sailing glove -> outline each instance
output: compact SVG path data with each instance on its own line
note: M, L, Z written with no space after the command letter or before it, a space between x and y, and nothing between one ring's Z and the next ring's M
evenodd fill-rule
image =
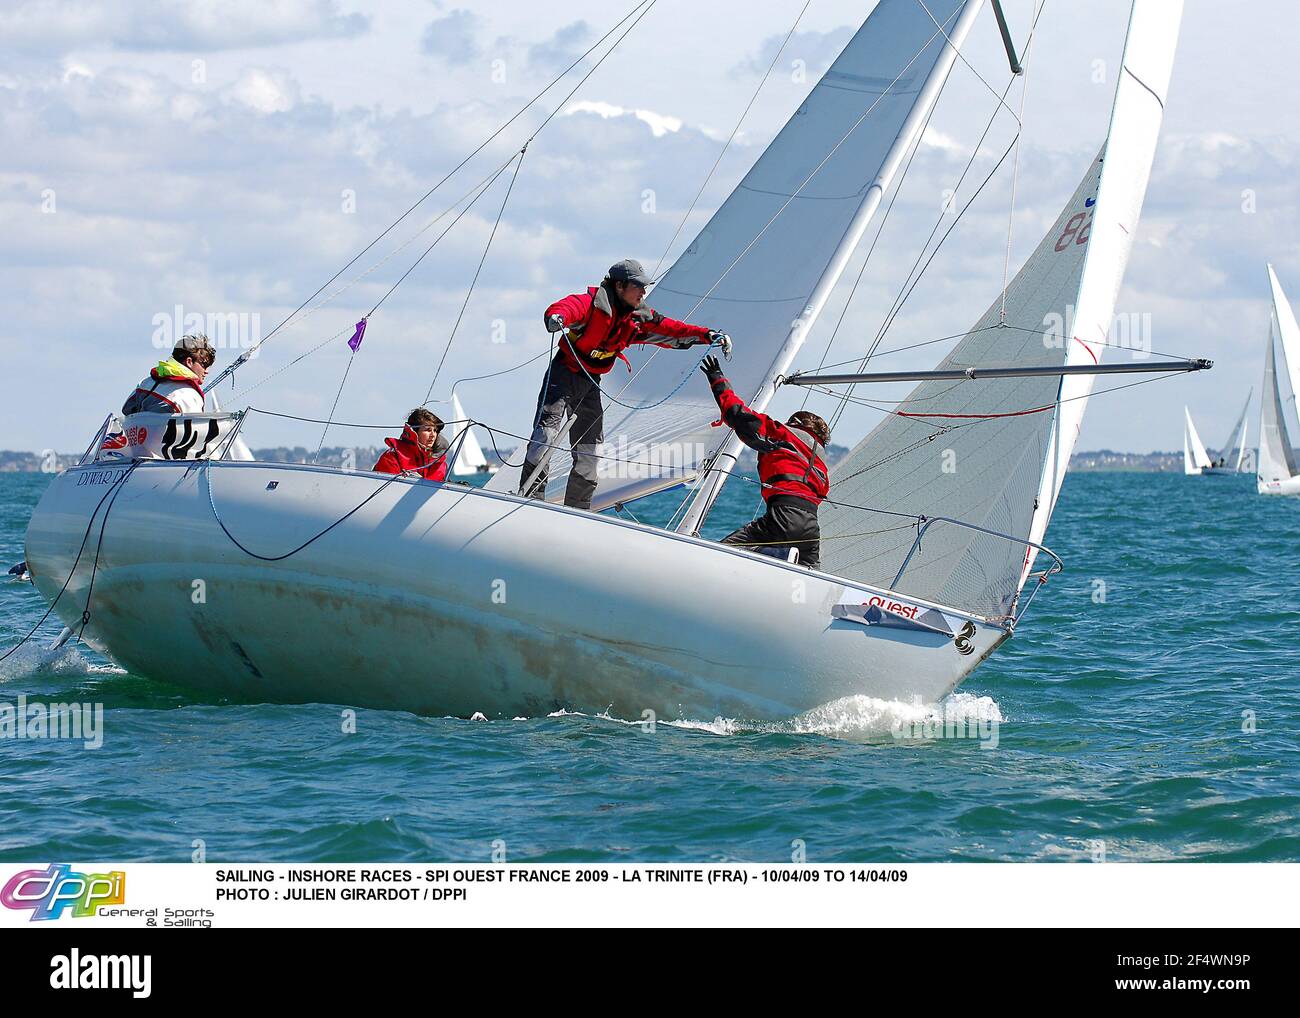
M731 338L726 334L718 330L710 330L708 338L711 346L720 346L723 352L725 359L730 360L732 357L733 344Z
M716 356L708 355L701 361L701 369L708 379L711 386L717 381L724 377L720 364Z
M549 333L554 333L562 330L565 324L564 319L560 314L553 314L546 318L546 327Z

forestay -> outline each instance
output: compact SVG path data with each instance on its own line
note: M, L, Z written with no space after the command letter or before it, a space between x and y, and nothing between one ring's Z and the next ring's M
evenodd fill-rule
M734 389L748 401L775 372L774 365L796 323L804 313L883 166L890 160L936 66L943 68L947 37L968 26L978 6L957 0L882 0L744 179L652 291L647 301L663 314L724 330L736 339L736 358L725 367ZM618 365L602 382L606 398L605 456L593 507L598 509L689 480L727 438L727 429L710 427L718 411L702 376L695 378L698 354L646 347L629 350L632 371ZM547 498L561 498L571 460L567 451L554 450ZM503 489L518 484L518 470L502 471L491 486Z

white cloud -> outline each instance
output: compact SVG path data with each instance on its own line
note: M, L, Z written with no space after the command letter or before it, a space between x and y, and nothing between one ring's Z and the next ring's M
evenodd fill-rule
M288 76L256 68L250 68L243 73L231 89L232 96L243 104L264 114L286 112L294 107L298 100L298 86Z
M606 119L628 116L632 116L649 126L654 137L661 137L670 132L675 133L681 130L684 122L679 118L643 109L628 109L601 101L585 100L570 104L563 111L564 117L579 113L592 113Z

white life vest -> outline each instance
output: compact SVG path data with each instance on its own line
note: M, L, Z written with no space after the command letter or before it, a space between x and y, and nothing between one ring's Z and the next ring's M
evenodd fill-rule
M219 457L238 419L235 414L169 414L145 412L127 415L121 422L127 445L125 452L128 457L174 460L195 460ZM235 458L246 458L241 454Z

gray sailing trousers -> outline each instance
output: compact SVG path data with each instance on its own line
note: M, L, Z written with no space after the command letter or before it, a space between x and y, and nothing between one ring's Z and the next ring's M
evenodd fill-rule
M564 502L566 506L589 510L596 489L598 464L597 447L603 440L603 411L600 386L584 373L571 371L558 355L552 362L539 394L537 410L521 476L520 494L543 499L549 474L548 464L566 420L571 414L575 419L569 432L573 463L568 479Z
M796 496L774 495L768 501L765 514L724 538L722 543L748 547L752 550L769 554L778 549L782 551L791 547L798 548L800 564L814 570L820 567L820 534L817 506L810 501Z

